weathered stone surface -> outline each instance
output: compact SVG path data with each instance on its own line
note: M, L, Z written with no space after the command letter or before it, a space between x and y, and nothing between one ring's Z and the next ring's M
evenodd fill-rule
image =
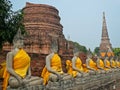
M8 85L7 90L44 90L44 86L40 85L35 85L37 86L30 86L24 87L20 87L16 89L10 88Z

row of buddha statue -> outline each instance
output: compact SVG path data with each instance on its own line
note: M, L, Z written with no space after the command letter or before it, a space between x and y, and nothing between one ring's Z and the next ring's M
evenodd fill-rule
M79 57L79 51L78 49L74 49L73 53L75 54L71 60L66 60L66 65L67 73L64 73L62 69L62 65L60 56L57 54L58 48L57 44L53 42L51 46L50 52L51 53L46 56L46 63L45 67L44 67L41 75L40 76L40 77L35 76L31 76L30 62L31 60L29 56L25 51L23 48L23 37L20 30L18 30L18 31L14 38L13 43L13 50L9 51L6 57L6 66L3 75L4 80L3 83L3 90L7 90L7 87L14 88L25 87L35 85L47 85L49 81L54 82L58 82L61 80L72 80L72 78L86 77L90 75L96 74L107 73L116 71L120 70L120 62L118 61L118 57L115 61L113 58L114 57L109 57L105 56L105 57L100 56L99 58L97 55L97 60L95 61L93 61L91 53L87 55L86 64L83 64L80 58Z

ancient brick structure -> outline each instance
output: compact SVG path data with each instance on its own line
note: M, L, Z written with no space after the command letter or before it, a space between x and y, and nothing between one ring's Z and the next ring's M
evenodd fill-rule
M102 35L100 47L100 51L107 51L108 49L108 47L110 47L112 51L112 45L111 45L108 33L107 28L105 16L105 13L103 11L103 20L102 31Z
M58 10L55 7L47 5L39 4L26 3L26 5L23 10L24 12L24 21L25 29L26 29L28 33L28 37L27 35L25 42L25 47L26 51L30 53L47 54L49 53L50 46L53 40L54 41L58 43L59 53L61 55L67 51L68 51L67 47L68 45L68 41L65 38L63 34L63 27L60 23L60 18L58 14L59 14ZM71 48L71 47L69 49L70 52ZM71 45L70 43L69 46L72 46Z

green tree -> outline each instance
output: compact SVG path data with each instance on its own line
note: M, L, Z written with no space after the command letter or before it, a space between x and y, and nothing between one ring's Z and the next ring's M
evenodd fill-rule
M16 11L17 12L12 11L12 5L10 1L8 0L0 0L0 50L2 50L2 47L5 42L13 43L12 42L13 38L19 27L20 28L22 29L20 30L24 30L21 32L25 32L24 27L24 25L22 23L23 15L22 10Z
M94 53L98 55L99 53L99 47L97 47L94 49Z
M83 46L76 42L73 42L73 45L79 49L81 51L85 53L87 53L87 50L85 46Z
M113 51L115 55L116 56L120 57L120 48L113 48Z

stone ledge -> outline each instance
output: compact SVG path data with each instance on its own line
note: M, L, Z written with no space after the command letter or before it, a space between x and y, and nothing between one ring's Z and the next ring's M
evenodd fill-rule
M42 85L35 85L37 86L33 86L21 87L13 89L12 87L11 89L9 85L7 88L7 90L44 90L44 86Z

